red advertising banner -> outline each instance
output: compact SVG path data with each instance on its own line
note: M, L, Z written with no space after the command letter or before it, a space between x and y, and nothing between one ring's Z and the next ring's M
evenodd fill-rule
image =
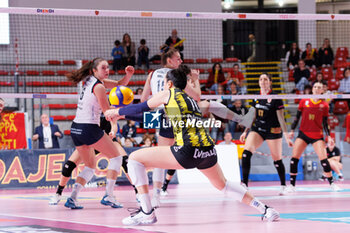
M27 147L27 143L25 129L25 117L24 113L8 113L2 115L0 125L0 150L9 149L26 149Z

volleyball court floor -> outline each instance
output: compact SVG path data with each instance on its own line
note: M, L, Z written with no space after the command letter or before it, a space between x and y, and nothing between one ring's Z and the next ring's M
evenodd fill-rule
M341 233L350 232L350 182L346 181L338 184L343 190L339 192L332 192L326 182L316 181L309 182L300 180L297 184L297 192L284 196L278 196L278 182L250 182L250 191L257 197L280 212L282 218L277 222L267 222L261 221L261 216L255 209L239 203L228 198L208 184L195 184L169 185L169 195L161 199L161 207L156 210L158 222L150 226L141 226L129 227L123 226L121 222L123 218L129 216L128 208L138 207L132 186L119 186L114 189L117 200L124 204L124 208L116 209L102 205L98 203L104 194L104 188L86 188L80 194L80 202L85 208L81 210L71 210L64 207L64 203L71 190L64 190L64 199L56 206L47 205L49 198L56 190L0 190L0 232L123 232L127 233L152 232L166 232L219 233L223 232L262 233L299 233L306 232L329 233L334 232Z

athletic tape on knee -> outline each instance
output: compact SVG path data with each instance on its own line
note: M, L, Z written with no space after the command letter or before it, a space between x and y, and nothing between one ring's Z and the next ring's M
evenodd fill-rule
M167 173L169 176L173 176L175 174L176 170L172 169L169 169L167 172Z
M297 174L298 172L298 165L299 159L295 158L292 158L290 162L290 173Z
M153 170L152 177L153 182L158 182L163 183L165 176L164 178L164 173L165 169L158 168L154 168Z
M128 168L129 173L128 173L133 185L134 185L137 187L145 185L148 185L149 181L148 182L148 177L146 171L146 169L143 164L135 160L130 160L129 158L128 165L127 164Z
M209 101L209 112L210 112L221 118L226 119L227 119L229 109L224 105L218 102L214 101Z
M94 171L96 170L89 167L85 166L82 172L80 172L79 177L83 178L86 182L89 182L92 178L94 175Z
M76 165L75 163L69 160L67 161L66 161L63 167L62 171L62 175L65 177L70 177L72 173L73 170L75 169Z
M232 197L236 200L242 202L242 200L247 191L247 189L243 187L240 183L236 182L226 181L226 184L223 190L222 191L226 194L227 194Z
M122 157L122 166L126 174L127 172L128 174L127 162L128 164L128 156L126 155Z
M331 167L329 163L328 159L324 159L320 161L321 164L323 168L324 172L329 173L327 172L331 172Z
M122 156L116 156L118 157L111 158L109 161L108 170L113 170L117 172L118 173L119 173L122 162Z

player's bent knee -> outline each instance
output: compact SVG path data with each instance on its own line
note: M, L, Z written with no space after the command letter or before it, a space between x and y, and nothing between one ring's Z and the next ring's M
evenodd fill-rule
M118 173L119 173L122 162L122 156L116 156L118 157L111 158L109 161L108 170L112 170L117 172Z
M70 177L72 173L73 170L75 169L76 165L75 163L69 160L67 161L66 161L63 167L62 171L62 175L65 177Z
M290 173L297 174L298 172L298 167L299 159L293 157L291 160L290 165Z
M331 172L331 167L329 161L328 163L328 159L324 159L319 162L321 162L321 166L323 167L324 172L329 173L327 172Z

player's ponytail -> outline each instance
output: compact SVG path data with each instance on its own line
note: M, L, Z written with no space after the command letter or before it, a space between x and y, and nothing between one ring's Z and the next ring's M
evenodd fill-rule
M177 52L179 51L177 50L176 50L172 48L173 49L169 49L167 52L162 54L161 59L161 65L163 66L167 65L167 60L168 58L172 58L173 55Z
M72 72L67 73L66 76L68 80L76 84L78 83L87 77L93 74L93 69L97 69L98 64L103 61L105 61L105 59L101 58L96 58L91 61L89 61L83 65L80 69Z

